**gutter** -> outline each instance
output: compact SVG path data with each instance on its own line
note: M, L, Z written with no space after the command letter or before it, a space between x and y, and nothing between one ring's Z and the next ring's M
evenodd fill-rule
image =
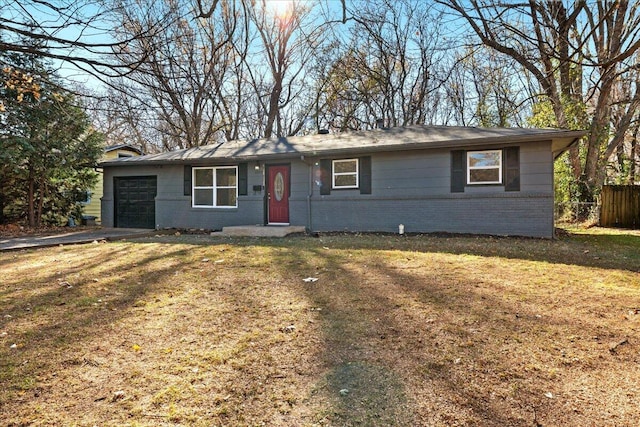
M583 134L581 137L577 137L563 149L561 150L556 154L554 154L554 161L558 159L562 154L570 149L580 141L584 136Z

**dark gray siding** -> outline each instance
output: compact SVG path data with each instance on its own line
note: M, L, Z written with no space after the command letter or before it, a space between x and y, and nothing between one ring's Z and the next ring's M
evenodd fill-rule
M156 228L198 228L216 230L225 226L255 224L262 224L264 220L263 210L264 196L264 191L253 192L253 185L263 185L262 168L259 172L254 170L254 165L250 164L248 170L248 196L238 196L238 208L191 208L191 196L184 196L184 169L183 165L169 166L123 167L110 167L104 169L104 194L102 200L102 217L104 226L110 227L114 225L113 176L153 175L157 176L158 193L156 199Z
M311 199L312 217L310 229L314 231L374 231L397 232L399 224L404 224L406 232L440 232L535 236L536 237L553 237L553 161L549 142L525 144L520 147L520 171L521 191L505 192L503 186L466 186L464 193L451 193L451 156L449 150L440 150L376 154L372 156L372 195L361 195L355 190L334 190L328 195L320 195L316 189Z
M109 167L104 169L104 194L102 200L102 208L103 226L112 227L114 222L113 176L127 176L150 175L157 176L158 193L156 199L156 228L192 228L216 230L227 226L264 224L265 218L265 190L253 191L254 186L264 186L264 163L259 171L255 171L255 162L249 162L248 167L248 195L238 196L238 208L191 208L191 197L184 195L184 165L168 166L121 167ZM307 213L309 186L309 166L299 160L296 161L276 164L291 164L290 223L294 225L306 225L308 221ZM225 165L235 165L233 162Z
M313 218L311 228L315 231L367 231L398 232L398 224L404 224L406 233L427 232L441 232L544 237L552 238L553 222L553 201L552 196L544 195L515 196L507 193L501 195L497 194L479 195L456 195L452 197L392 198L372 198L366 201L355 198L350 199L314 200L312 204Z
M404 224L406 232L440 232L535 236L549 238L553 236L553 160L550 142L520 144L520 191L505 192L503 186L466 186L462 193L451 193L451 151L446 149L377 153L371 154L371 194L361 194L358 189L334 190L328 195L320 195L318 184L320 177L319 162L322 158L276 162L272 164L291 164L290 224L303 225L313 231L367 231L398 232L398 224ZM102 210L103 226L113 226L113 176L157 175L156 219L157 227L220 229L225 226L265 224L265 190L254 191L252 187L264 185L264 163L259 171L254 170L255 162L248 162L248 195L238 197L238 208L191 208L191 197L184 195L184 165L169 166L105 167Z
M310 175L310 166L299 160L297 160L290 163L291 167L291 192L289 201L290 215L290 224L295 225L301 225L308 226L308 202Z

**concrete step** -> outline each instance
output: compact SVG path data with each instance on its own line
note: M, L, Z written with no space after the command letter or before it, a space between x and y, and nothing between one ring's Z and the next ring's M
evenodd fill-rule
M213 236L219 235L220 236L227 236L264 237L284 237L291 234L298 233L303 233L306 231L305 226L284 226L270 225L268 226L252 225L246 226L234 226L224 227L221 232L212 233Z

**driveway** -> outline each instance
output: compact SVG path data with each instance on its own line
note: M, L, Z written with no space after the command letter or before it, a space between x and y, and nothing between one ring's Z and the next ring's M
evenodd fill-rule
M41 236L30 236L11 238L0 238L0 251L5 251L41 247L86 243L103 240L115 240L127 238L142 237L158 234L157 230L141 229L115 228L100 228L98 229L71 231L60 234Z

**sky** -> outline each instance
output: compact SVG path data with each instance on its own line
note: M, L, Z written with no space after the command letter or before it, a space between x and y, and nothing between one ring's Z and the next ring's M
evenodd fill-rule
M79 2L72 0L60 0L52 2L38 2L30 0L0 0L0 16L4 22L11 21L18 21L25 22L30 19L36 21L49 36L67 40L76 40L91 44L109 44L115 41L115 24L104 17L104 2L97 0L90 0ZM266 7L276 16L286 14L295 2L314 4L315 8L340 19L342 15L342 4L340 0L265 0ZM54 67L62 78L87 86L92 89L99 89L104 87L94 76L71 63L59 60L53 60ZM69 48L53 41L49 45L52 52L63 55L87 57L94 55L98 57L109 50L107 46L93 49L93 53L89 53L85 50L80 48ZM53 9L51 5L60 9L62 14ZM80 67L88 67L85 63ZM84 24L90 22L88 26Z

